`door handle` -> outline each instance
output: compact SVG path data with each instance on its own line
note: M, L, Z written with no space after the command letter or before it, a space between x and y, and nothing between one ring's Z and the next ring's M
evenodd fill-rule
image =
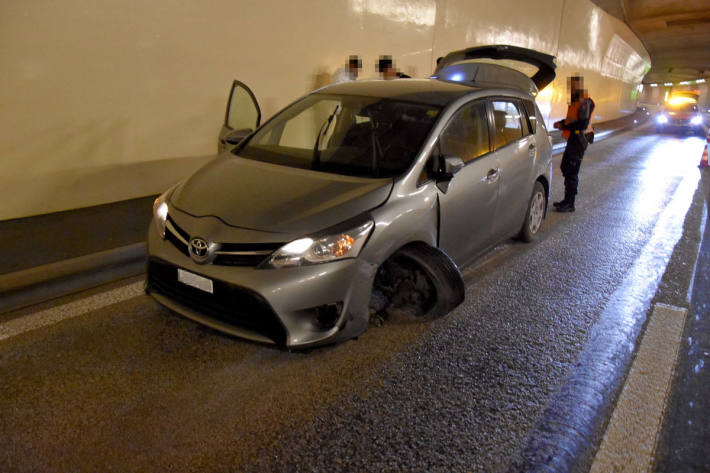
M490 169L485 179L488 183L495 183L498 179L500 175L500 169Z

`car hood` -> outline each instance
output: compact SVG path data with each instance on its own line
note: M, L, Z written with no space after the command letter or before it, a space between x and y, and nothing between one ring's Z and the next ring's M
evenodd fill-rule
M196 217L215 216L230 226L255 230L296 235L306 234L321 230L358 215L384 203L389 196L393 183L392 179L372 179L344 176L271 164L231 156L218 158L201 168L175 189L170 198L170 203L180 210Z

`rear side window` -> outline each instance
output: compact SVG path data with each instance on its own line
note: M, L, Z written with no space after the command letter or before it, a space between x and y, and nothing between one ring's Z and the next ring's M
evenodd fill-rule
M516 105L513 101L501 100L495 100L492 102L493 106L495 137L495 149L498 149L510 143L518 140L523 137L522 118L521 114Z
M455 114L440 137L440 150L443 155L460 157L464 162L468 162L490 151L489 132L485 102L477 102L463 107Z
M534 103L532 101L525 100L523 103L525 107L529 121L530 126L532 134L536 134L537 119L535 107Z

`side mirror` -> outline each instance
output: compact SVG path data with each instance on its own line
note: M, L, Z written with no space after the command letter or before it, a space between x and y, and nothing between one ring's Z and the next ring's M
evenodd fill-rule
M460 157L452 156L445 156L444 159L442 169L439 170L436 176L437 186L442 192L446 193L448 190L450 182L454 175L464 167L464 162Z
M444 158L444 173L451 177L449 179L455 174L461 170L464 166L464 162L460 157L452 156L448 156Z
M239 144L242 140L251 134L253 130L251 129L241 129L228 133L223 139L224 142L231 145L235 145Z

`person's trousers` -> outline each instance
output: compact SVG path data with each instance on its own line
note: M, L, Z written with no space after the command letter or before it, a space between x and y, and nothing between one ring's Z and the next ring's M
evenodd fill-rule
M572 134L568 140L562 159L560 168L564 177L565 199L567 202L574 203L575 197L578 192L579 178L578 176L582 161L583 156L588 144L586 138L581 134Z

